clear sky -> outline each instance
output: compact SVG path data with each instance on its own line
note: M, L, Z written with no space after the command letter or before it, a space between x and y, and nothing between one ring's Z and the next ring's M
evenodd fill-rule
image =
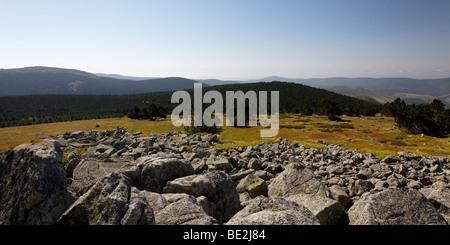
M232 0L162 0L128 1L115 0L101 1L89 0L65 1L35 0L0 0L0 68L16 68L30 66L47 66L78 69L95 73L112 73L134 76L160 77L177 76L193 78L244 79L277 75L291 78L358 77L402 77L427 78L450 77L450 0Z

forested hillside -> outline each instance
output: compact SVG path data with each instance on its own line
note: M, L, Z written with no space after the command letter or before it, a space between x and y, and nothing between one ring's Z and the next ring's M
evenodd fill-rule
M158 92L152 93L125 95L40 95L0 97L0 127L35 124L52 122L99 118L121 117L130 113L135 106L144 107L153 103L162 106L170 112L177 104L170 104L172 92ZM356 115L372 115L380 110L382 106L377 104L323 90L299 84L282 82L266 82L262 83L224 85L209 87L203 87L203 93L209 90L216 90L222 93L225 100L225 91L269 91L280 91L280 112L291 112L308 114L313 113L319 114L324 112L324 107L331 104L339 110L337 114ZM188 91L193 97L193 89L189 89Z

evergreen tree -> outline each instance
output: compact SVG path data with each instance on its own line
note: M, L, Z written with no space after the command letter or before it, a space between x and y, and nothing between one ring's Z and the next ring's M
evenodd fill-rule
M441 101L436 99L431 104L411 105L407 105L404 101L398 98L396 100L390 103L386 103L384 107L384 111L393 116L399 127L406 129L412 133L417 134L422 133L433 136L440 137L445 137L450 131L450 109L445 109L445 105Z
M317 110L319 115L324 115L328 117L329 119L330 120L335 121L339 121L340 119L340 117L338 116L342 115L342 111L341 110L336 102L331 100L327 98L327 99L322 100L318 105L318 106Z

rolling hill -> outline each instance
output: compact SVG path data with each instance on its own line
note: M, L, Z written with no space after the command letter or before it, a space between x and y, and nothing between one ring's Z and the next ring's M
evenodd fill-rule
M390 96L377 91L358 87L342 86L333 86L335 87L325 88L328 90L337 93L357 98L377 103L384 104L388 102L392 102L396 97L394 96Z
M196 81L184 78L174 77L140 80L119 79L115 78L100 76L90 73L78 70L46 67L26 67L28 68L8 69L0 69L0 96L34 95L45 94L88 94L107 95L132 94L163 91L171 91L181 89L193 88L193 85Z

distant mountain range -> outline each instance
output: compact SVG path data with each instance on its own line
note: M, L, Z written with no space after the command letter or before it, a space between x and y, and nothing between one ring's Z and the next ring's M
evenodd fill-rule
M255 80L250 80L246 82L269 81L276 81L280 80L290 82L300 83L305 85L322 88L326 88L338 86L344 86L359 87L367 89L374 90L390 95L397 93L429 94L436 97L448 94L450 94L450 78L434 79L422 79L400 78L345 78L341 77L331 78L314 78L310 79L294 78L295 79L274 76Z
M119 79L132 80L140 81L145 80L156 79L161 77L140 77L128 76L117 74L110 74L98 73L94 73L94 75L102 77L106 77Z
M46 67L28 67L15 69L0 69L0 96L32 95L41 94L109 94L113 95L122 94L133 94L164 91L172 91L193 88L194 82L202 82L204 86L213 86L227 84L249 83L278 81L287 82L293 82L327 90L349 96L383 104L400 97L410 104L430 103L435 97L441 100L450 108L450 78L434 79L388 78L346 78L342 77L328 78L313 78L309 79L297 78L288 78L276 76L243 81L235 81L212 79L189 79L177 77L160 78L154 77L135 77L116 74L105 74L99 73L95 74L77 70Z
M45 67L26 67L28 68L10 69L0 69L0 96L34 95L47 94L95 94L102 95L107 94L111 95L128 94L133 94L164 91L171 91L183 89L193 88L193 84L198 81L177 77L159 78L143 80L123 79L101 76L86 72L77 70ZM209 86L205 83L204 86Z
M296 78L287 78L275 76L265 78L245 81L247 82L268 81L282 81L293 82L324 89L346 95L371 101L375 101L382 103L391 101L399 97L403 99L409 104L416 104L429 103L435 98L442 100L450 108L450 78L432 79L391 78L345 78L341 77L331 78L314 78L310 79Z
M359 87L343 86L333 86L335 87L324 88L327 90L337 93L361 99L372 102L384 104L393 101L395 98L392 96L387 95L378 91L363 88Z

